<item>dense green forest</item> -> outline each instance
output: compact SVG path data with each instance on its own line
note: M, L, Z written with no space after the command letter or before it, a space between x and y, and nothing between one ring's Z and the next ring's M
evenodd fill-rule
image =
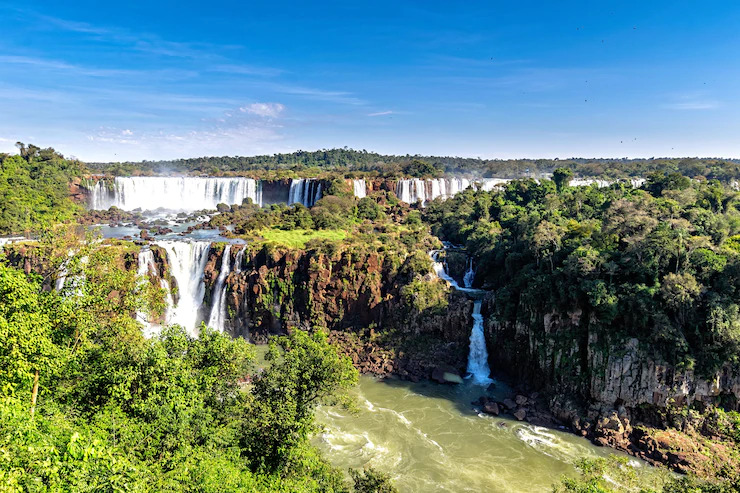
M678 174L653 175L641 190L620 184L607 188L567 186L567 178L561 182L524 180L512 182L500 191L488 192L468 190L447 201L431 204L423 215L442 239L465 245L478 264L477 283L495 291L499 320L527 319L529 311L546 312L564 307L579 307L595 316L598 329L614 337L636 337L672 364L694 367L705 376L725 363L737 363L740 358L740 328L737 289L740 284L740 214L737 209L740 195L716 182L694 182Z
M257 366L254 348L243 339L234 339L203 327L197 340L188 336L182 328L173 325L151 341L144 338L132 312L162 309L163 292L124 268L130 256L127 247L77 241L62 228L46 234L37 248L48 276L58 275L63 266L68 276L84 276L86 283L72 283L66 291L43 291L41 275L27 275L0 262L0 386L3 390L0 406L0 481L3 491L323 491L394 491L386 476L372 470L352 472L354 487L320 457L307 440L316 430L314 408L321 403L352 405L345 392L357 381L357 373L348 358L340 356L320 329L311 334L297 330L289 336L273 338L262 369Z
M609 159L596 158L592 159L575 158L562 160L542 159L524 159L510 160L408 155L382 155L377 153L344 148L315 151L297 151L293 153L245 157L239 156L207 157L168 161L154 161L111 163L90 163L90 168L98 172L119 175L183 172L206 174L240 173L269 170L289 170L304 172L313 169L347 174L362 173L380 174L386 176L410 176L427 177L447 173L469 174L478 177L496 177L511 178L536 177L549 174L559 167L571 169L577 176L610 178L643 177L654 171L674 171L689 177L699 177L729 181L740 179L740 162L732 160L701 158Z
M0 234L15 234L38 230L40 227L69 219L83 209L70 199L70 186L75 178L80 177L85 169L83 164L74 160L67 160L52 148L42 149L33 145L26 146L19 143L19 155L0 154Z

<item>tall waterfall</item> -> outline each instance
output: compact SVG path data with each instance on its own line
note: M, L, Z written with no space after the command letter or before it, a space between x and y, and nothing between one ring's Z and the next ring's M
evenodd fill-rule
M166 251L171 274L175 279L177 283L178 301L169 312L167 317L168 323L181 325L193 336L197 336L200 309L204 299L205 287L203 276L210 249L210 242L159 241L154 244L161 246Z
M144 278L141 282L148 282L150 276L154 275L159 278L153 252L148 248L142 248L139 253L138 258L138 264L137 275ZM160 324L152 323L148 314L141 312L137 312L136 316L137 320L143 324L144 328L143 332L145 337L152 337L158 334L161 328ZM159 277L160 287L165 291L167 310L171 310L173 303L169 283L165 277Z
M225 283L226 278L230 272L230 249L231 245L227 244L224 249L222 257L222 262L218 277L214 289L214 297L212 301L212 305L208 326L221 332L224 332L227 315L226 296L227 287Z
M242 266L244 255L246 250L246 246L237 251L235 258L234 267L234 272L238 273L242 272Z
M215 209L218 203L233 204L241 204L245 198L250 198L255 203L261 205L261 184L258 180L240 177L228 178L204 177L116 177L112 184L101 181L97 182L91 192L90 207L97 210L106 209L112 206L125 210L131 210L139 208L143 210L153 210L161 207L172 210L191 211L205 209Z
M322 196L322 185L320 181L313 179L291 179L288 203L289 205L299 203L307 207L312 207Z
M358 198L364 198L367 193L366 183L364 179L352 179L353 185L354 196Z
M474 281L475 276L475 272L473 266L473 260L471 256L468 262L468 267L464 275L463 280L464 286L467 288L471 288Z
M474 301L473 320L474 320L470 338L470 343L467 370L475 383L482 385L486 385L491 383L490 374L490 369L488 363L488 354L483 330L484 322L481 312L481 300Z

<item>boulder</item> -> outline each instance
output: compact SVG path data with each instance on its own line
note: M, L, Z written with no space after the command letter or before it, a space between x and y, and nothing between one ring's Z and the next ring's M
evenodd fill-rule
M528 400L527 397L526 397L522 395L517 395L515 399L517 405L521 406L526 405Z
M517 406L515 402L509 398L508 398L504 400L502 404L508 410L512 410L516 408Z
M500 412L500 411L499 407L497 403L492 401L487 401L483 406L482 410L486 413L491 415L498 416Z
M437 367L432 371L431 379L436 382L442 384L459 384L463 383L462 377L453 369L448 367Z
M519 421L524 421L526 418L526 410L522 408L519 409L513 413L514 417Z

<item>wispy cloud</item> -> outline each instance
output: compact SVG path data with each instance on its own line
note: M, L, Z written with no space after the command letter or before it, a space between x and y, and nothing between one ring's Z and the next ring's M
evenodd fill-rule
M720 103L718 101L710 100L698 100L694 101L690 101L670 103L662 106L666 109L677 110L697 111L704 110L708 110L715 109L720 107Z
M12 55L0 55L0 63L31 66L41 69L50 70L67 71L79 75L95 77L148 76L163 76L173 79L180 79L198 76L197 72L189 70L175 70L171 69L151 70L119 69L113 69L90 67L68 63L62 61L31 57Z
M285 106L279 103L253 103L246 106L239 108L241 112L248 113L263 117L275 118L281 114L284 110Z
M395 112L390 110L385 111L375 112L367 114L367 116L372 117L382 116L387 115L395 114Z
M338 103L354 105L362 105L367 103L365 101L357 97L350 92L340 91L332 91L291 85L277 84L272 87L278 92L293 95L304 96L310 99Z

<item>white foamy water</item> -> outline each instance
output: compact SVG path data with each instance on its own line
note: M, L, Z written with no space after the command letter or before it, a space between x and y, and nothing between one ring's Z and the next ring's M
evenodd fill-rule
M466 288L471 288L474 281L475 276L475 272L473 266L473 260L471 256L468 261L468 268L464 274L463 283Z
M292 179L289 192L288 205L299 203L307 207L312 207L322 196L322 185L320 181L313 179Z
M222 257L222 263L216 283L214 287L214 296L212 300L210 317L207 325L212 328L224 333L227 315L226 296L226 291L227 287L225 283L226 278L230 272L230 251L231 245L226 244Z
M484 320L481 314L481 300L474 301L474 308L472 316L474 321L470 337L470 341L467 371L473 382L479 385L487 385L494 381L490 378L490 370L488 362L488 355L484 333Z
M197 336L200 311L205 294L204 273L210 249L210 242L182 241L159 241L154 243L166 250L172 277L177 281L178 302L168 311L167 322L171 324L178 324L185 328L191 336Z
M240 177L229 178L207 177L116 177L111 185L101 180L92 189L90 203L91 209L104 210L114 206L124 210L142 209L151 210L162 208L179 211L192 211L206 209L213 210L220 202L228 205L241 204L245 198L250 198L255 204L262 204L261 184L258 180Z
M366 187L366 183L364 179L352 179L354 196L358 198L362 198L366 197L367 188Z

